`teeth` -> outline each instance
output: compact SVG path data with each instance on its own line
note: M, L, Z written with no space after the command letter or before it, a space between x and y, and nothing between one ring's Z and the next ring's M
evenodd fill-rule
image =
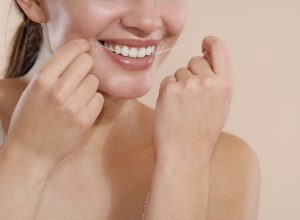
M152 51L152 47L147 47L146 54L147 55L151 55Z
M138 57L141 58L145 57L146 55L146 48L142 47L144 48L141 48L138 52Z
M113 51L117 54L120 54L121 52L121 46L120 45L116 45L115 47L115 51Z
M131 48L129 51L129 57L136 58L138 54L138 49L136 48Z
M124 56L128 56L129 54L129 48L127 46L123 46L121 50L121 54Z
M143 47L139 48L135 47L131 47L124 45L115 45L104 42L104 47L105 47L111 50L115 53L126 57L137 58L144 58L145 56L149 56L155 53L156 47L156 46Z

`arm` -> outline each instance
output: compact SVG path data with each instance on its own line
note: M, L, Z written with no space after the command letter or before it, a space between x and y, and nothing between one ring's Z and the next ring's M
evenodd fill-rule
M183 164L183 160L176 160L181 162L175 165L166 160L157 160L162 162L157 164L154 175L147 207L145 214L147 220L173 219L204 220L257 220L260 190L260 169L258 161L255 154L249 145L244 141L238 137L227 133L223 133L213 153L209 164L201 162L191 159ZM196 166L191 166L193 161Z
M207 218L208 201L209 193L209 161L184 160L177 163L165 160L158 160L155 170L150 191L148 204L145 213L145 220L180 220L184 219L195 220L206 220Z
M226 121L229 112L232 93L232 84L229 57L227 46L220 40L212 35L203 39L202 50L203 56L193 57L189 62L187 67L180 68L175 72L174 76L169 76L162 81L159 91L159 95L156 103L153 127L153 140L157 161L157 168L155 171L152 189L152 197L150 191L149 208L146 213L146 220L159 219L177 219L200 220L207 220L207 214L210 182L209 178L210 170L210 158L217 139Z
M24 152L14 151L7 149L13 149L15 144L9 144L4 142L0 149L0 219L13 220L32 220L34 216L34 213L44 186L46 182L47 177L52 165L45 160L29 155Z

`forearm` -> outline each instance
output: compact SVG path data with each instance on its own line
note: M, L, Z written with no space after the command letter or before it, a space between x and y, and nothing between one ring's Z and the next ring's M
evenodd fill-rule
M7 150L8 148L12 147L4 143L4 145L0 147L0 219L13 220L32 220L34 216L34 213L47 178L51 165L47 162L29 155L18 152Z
M195 220L207 220L207 216L209 192L209 164L208 160L204 161L186 160L182 160L177 162L163 161L158 160L156 166L154 173L147 206L145 211L144 218L146 220L180 220L184 219Z

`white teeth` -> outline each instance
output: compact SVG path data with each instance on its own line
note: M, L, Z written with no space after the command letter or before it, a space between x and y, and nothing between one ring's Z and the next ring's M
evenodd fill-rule
M138 57L141 58L145 57L146 55L146 48L142 47L144 48L141 48L138 52Z
M138 54L138 49L136 48L131 48L129 51L129 57L136 58Z
M128 56L129 54L129 48L127 46L123 46L121 52L122 55L124 56Z
M152 47L147 47L146 51L146 55L151 55L152 51Z
M116 54L120 54L121 53L121 49L120 45L116 45L115 48L115 52Z
M108 48L109 49L115 53L126 57L137 58L144 58L145 56L149 56L155 53L156 47L157 46L142 47L136 48L138 47L131 47L123 45L115 45L104 42L104 47Z
M114 50L114 47L111 45L109 45L109 49Z

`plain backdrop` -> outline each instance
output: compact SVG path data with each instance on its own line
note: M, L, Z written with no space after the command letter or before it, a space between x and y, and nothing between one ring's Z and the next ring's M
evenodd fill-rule
M220 37L229 44L233 59L234 92L231 109L224 130L240 137L246 141L255 151L260 162L262 177L262 186L259 215L259 220L300 220L300 214L300 114L300 42L300 0L254 0L250 1L236 0L211 0L207 1L195 0L189 0L188 17L188 22L184 32L177 44L195 42L194 44L180 49L174 50L166 62L157 73L153 89L139 100L154 108L161 80L168 75L173 74L178 67L185 66L192 56L201 55L201 44L203 37L212 34ZM5 26L8 7L10 0L1 0L0 11L0 69L3 70L6 61L5 38ZM7 24L7 44L18 20L12 11Z

